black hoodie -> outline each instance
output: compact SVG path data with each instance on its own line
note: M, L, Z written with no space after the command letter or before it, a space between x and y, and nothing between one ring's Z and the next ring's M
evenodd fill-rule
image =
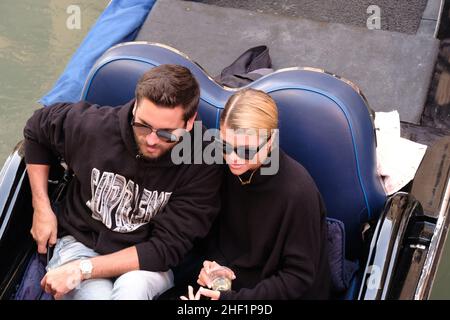
M25 142L25 159L27 164L50 164L58 157L62 157L75 174L58 213L58 236L70 235L100 254L108 254L130 246L136 245L141 270L156 271L165 271L178 264L188 250L192 249L193 241L206 235L219 209L218 189L221 183L222 171L219 165L191 164L176 165L171 161L170 152L155 161L146 160L139 155L130 121L134 100L120 107L102 107L84 102L69 104L62 103L37 110L27 123L24 130Z
M313 180L304 167L280 150L279 171L274 175L261 175L261 169L255 172L250 184L242 185L237 177L228 170L224 180L223 207L218 219L215 241L213 239L209 257L221 264L229 267L236 273L236 279L232 282L233 291L221 293L221 299L327 299L329 295L329 287L330 279L327 249L327 241L326 210L320 194ZM248 179L250 173L246 173L244 180Z

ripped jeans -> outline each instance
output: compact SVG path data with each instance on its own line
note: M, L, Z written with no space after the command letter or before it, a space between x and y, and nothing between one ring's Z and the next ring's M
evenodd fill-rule
M128 272L114 279L90 279L82 281L79 286L68 293L62 299L69 300L149 300L157 298L160 294L174 286L174 280L172 271L162 272L156 272L136 270ZM79 242L72 236L65 236L57 240L53 256L49 262L47 270L56 268L69 262L83 258L90 258L100 255Z

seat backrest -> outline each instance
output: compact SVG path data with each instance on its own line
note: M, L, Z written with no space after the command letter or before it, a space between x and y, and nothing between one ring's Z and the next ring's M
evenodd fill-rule
M346 229L346 242L347 258L354 259L359 255L361 243L361 225L372 218L377 218L387 199L376 171L375 138L371 116L365 99L356 87L348 81L320 70L292 68L281 70L266 76L250 84L249 87L265 91L273 97L279 107L280 143L283 150L306 168L314 179L324 199L329 217L343 221ZM114 106L124 104L134 97L135 86L140 76L149 69L160 64L178 64L188 67L199 81L201 92L199 114L205 126L218 128L220 114L228 98L236 91L220 86L200 67L179 51L164 45L141 42L130 42L113 47L100 58L93 68L83 90L82 99L101 105Z

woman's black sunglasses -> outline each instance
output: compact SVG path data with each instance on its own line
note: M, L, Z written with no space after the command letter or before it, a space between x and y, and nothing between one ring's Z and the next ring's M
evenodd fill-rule
M162 141L171 143L178 142L181 138L173 133L176 130L180 130L178 129L155 129L149 125L140 123L135 121L135 119L134 114L131 121L131 126L135 127L136 133L136 134L145 136L149 135L153 132L157 133L156 134Z
M228 155L234 152L235 152L238 157L242 159L248 160L252 160L254 157L264 146L270 139L270 137L269 137L263 141L260 145L256 147L242 146L233 147L232 145L225 141L219 138L215 138L214 141L220 145L222 149L223 153Z

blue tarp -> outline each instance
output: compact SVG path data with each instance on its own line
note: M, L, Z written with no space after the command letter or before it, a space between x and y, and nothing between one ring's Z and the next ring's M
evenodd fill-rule
M134 40L138 31L152 8L156 0L113 0L101 15L71 59L62 74L53 87L39 102L45 106L58 102L75 102L79 100L84 83L90 70L98 58L108 49L114 45L122 42Z

